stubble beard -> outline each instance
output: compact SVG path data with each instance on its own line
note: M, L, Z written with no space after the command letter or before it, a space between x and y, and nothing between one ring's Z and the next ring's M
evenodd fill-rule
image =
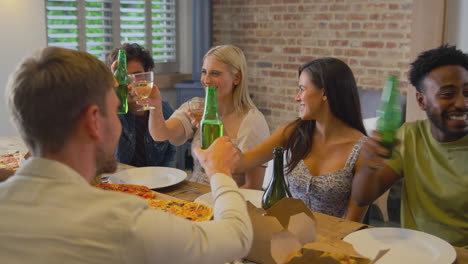
M455 138L459 138L463 137L468 134L468 130L465 128L464 130L455 132L451 131L445 126L444 121L445 120L444 116L446 116L445 112L438 114L434 112L437 112L433 110L432 106L428 106L426 109L426 113L428 118L433 126L434 126L442 133L446 135L444 136Z
M100 147L98 147L96 151L96 176L100 175L104 173L112 173L116 171L117 167L117 162L115 158L113 152L112 154L108 154Z

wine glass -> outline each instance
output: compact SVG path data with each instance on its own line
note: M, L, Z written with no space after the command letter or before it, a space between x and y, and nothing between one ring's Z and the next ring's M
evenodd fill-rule
M152 71L150 72L146 72L127 75L129 76L129 85L128 83L129 88L134 95L139 99L137 100L143 100L148 98L151 93L151 91L153 87L153 81L154 75ZM154 107L148 105L148 103L144 103L141 108L137 109L137 111L144 111L152 109L154 109Z
M197 122L200 123L201 120L203 115L205 102L205 99L200 97L194 97L188 101L188 104L190 111Z

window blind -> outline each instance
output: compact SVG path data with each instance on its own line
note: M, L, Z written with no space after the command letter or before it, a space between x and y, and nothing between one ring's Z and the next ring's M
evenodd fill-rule
M112 0L87 0L85 1L86 41L86 51L103 59L109 53L113 46L112 35Z
M161 0L157 1L151 1L151 16L152 30L151 34L152 38L152 47L153 57L157 58L156 61L165 61L175 62L176 56L176 42L175 38L176 34L176 23L175 0Z
M46 3L47 36L48 44L51 46L58 46L73 49L78 49L78 27L77 4L75 0L48 0Z
M167 63L174 64L176 60L176 14L176 0L70 0L46 0L47 32L48 46L59 46L72 49L84 50L102 59L112 48L124 43L138 43L150 51L156 63L162 64Z

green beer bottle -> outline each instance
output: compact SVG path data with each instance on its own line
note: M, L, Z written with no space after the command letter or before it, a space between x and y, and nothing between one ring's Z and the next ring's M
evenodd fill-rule
M401 107L399 101L398 80L397 76L390 75L387 79L381 98L381 102L377 114L378 118L376 130L381 134L382 139L379 143L383 146L389 150L389 154L386 158L391 157L396 133L401 124L402 114Z
M216 138L223 136L223 124L219 117L218 112L218 108L216 92L216 87L206 87L206 93L204 113L201 122L201 143L202 149L207 149L212 143Z
M266 210L273 206L275 204L282 199L286 197L292 197L289 190L284 177L283 162L284 151L282 147L275 147L273 152L274 156L274 166L272 178L268 186L263 195L262 200L262 207Z
M116 89L116 94L120 101L120 104L118 108L117 114L126 114L128 111L128 103L127 99L128 89L128 84L129 80L128 77L127 68L126 51L120 48L118 56L118 63L114 73L114 76L118 83L118 87Z

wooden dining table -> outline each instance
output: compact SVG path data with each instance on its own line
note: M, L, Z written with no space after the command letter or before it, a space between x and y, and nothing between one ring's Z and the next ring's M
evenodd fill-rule
M361 223L355 222L317 212L313 212L316 219L317 227L317 242L324 242L332 240L339 240L351 233L362 228L374 228L371 226L365 225ZM210 185L185 180L172 186L158 189L153 189L157 192L182 200L193 201L198 197L204 194L211 192ZM454 247L457 255L457 260L452 264L468 264L468 249L464 249L459 247ZM133 167L123 164L119 164L118 170L128 169ZM186 173L190 174L192 172L189 171Z
M316 212L314 212L317 225L317 240L339 240L351 233L362 228L374 228L371 226L367 226L363 224L331 216ZM198 183L186 180L183 181L174 185L167 187L155 189L156 192L178 199L190 201L194 201L198 197L211 191L210 186L205 184ZM18 150L25 153L24 145L19 137L0 137L0 151L8 149L10 151ZM457 255L457 258L454 264L468 264L468 249L464 249L459 247L454 247ZM128 169L134 167L124 164L118 164L118 171ZM98 181L102 178L110 175L100 175L94 181ZM189 171L186 173L190 174L192 172Z
M313 212L317 223L317 241L334 240L338 240L357 230L364 228L374 228L371 226L365 225L357 222L351 221L317 212ZM199 196L211 191L209 185L184 180L184 181L175 185L155 190L155 191L169 195L179 199L193 201ZM452 264L468 264L468 249L464 249L459 247L454 247L457 255L457 260Z

